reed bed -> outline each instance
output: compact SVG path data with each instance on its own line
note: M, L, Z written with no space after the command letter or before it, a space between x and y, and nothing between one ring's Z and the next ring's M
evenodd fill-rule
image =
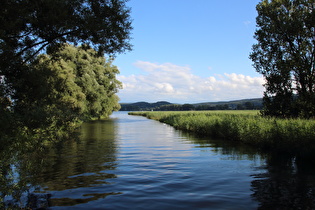
M183 130L195 133L199 135L212 137L258 145L267 148L277 147L287 150L301 151L301 149L311 151L315 151L315 120L295 119L288 119L268 118L260 116L258 111L178 111L176 112L167 111L163 112L132 112L131 115L139 115L171 125L177 129Z

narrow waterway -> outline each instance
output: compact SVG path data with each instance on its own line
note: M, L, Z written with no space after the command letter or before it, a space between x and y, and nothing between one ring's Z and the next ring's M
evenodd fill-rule
M81 127L79 140L67 142L52 150L44 158L28 164L26 177L30 178L31 182L26 186L31 186L28 192L35 196L41 202L46 199L50 209L311 209L315 207L314 200L315 171L313 165L305 163L297 165L295 157L277 153L266 153L260 152L255 148L234 143L197 137L174 129L170 126L138 116L130 116L125 112L115 112L109 120L97 121L86 123ZM44 199L41 195L47 195Z

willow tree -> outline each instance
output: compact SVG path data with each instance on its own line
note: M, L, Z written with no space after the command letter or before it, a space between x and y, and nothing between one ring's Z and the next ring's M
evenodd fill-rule
M261 73L265 78L264 107L263 114L282 117L305 117L307 118L315 116L315 0L262 0L257 6L258 15L256 20L258 28L255 33L255 37L258 42L253 47L250 56L253 62L257 72Z
M114 111L119 109L118 98L116 94L121 84L115 77L119 72L116 66L112 65L112 59L107 59L91 48L85 45L80 47L75 47L71 45L66 45L62 50L49 54L45 54L39 55L31 65L29 65L27 71L23 71L22 78L18 84L19 92L19 99L15 103L15 110L16 116L20 116L20 120L30 131L35 129L50 130L55 131L59 129L70 129L73 125L79 121L95 118L107 117Z

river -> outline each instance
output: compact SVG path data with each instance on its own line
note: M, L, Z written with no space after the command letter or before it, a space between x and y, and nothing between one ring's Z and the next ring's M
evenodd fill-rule
M20 198L33 196L34 206L45 206L50 209L179 209L314 209L315 170L312 162L297 161L296 158L284 153L260 151L256 148L236 143L196 136L176 130L171 126L138 116L130 116L125 112L115 112L109 120L92 121L82 125L79 139L65 142L40 158L35 155L19 162L19 166L12 169L13 173L19 173L20 181L24 179ZM11 196L6 196L6 204L10 203Z

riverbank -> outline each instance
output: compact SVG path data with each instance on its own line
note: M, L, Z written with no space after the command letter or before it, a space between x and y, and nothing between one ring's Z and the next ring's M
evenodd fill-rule
M178 129L188 131L199 135L228 140L238 141L268 149L275 148L296 153L310 154L315 151L315 120L295 119L285 119L267 118L260 116L258 111L190 111L184 112L178 111L180 112L131 112L130 115L139 115L168 124Z

